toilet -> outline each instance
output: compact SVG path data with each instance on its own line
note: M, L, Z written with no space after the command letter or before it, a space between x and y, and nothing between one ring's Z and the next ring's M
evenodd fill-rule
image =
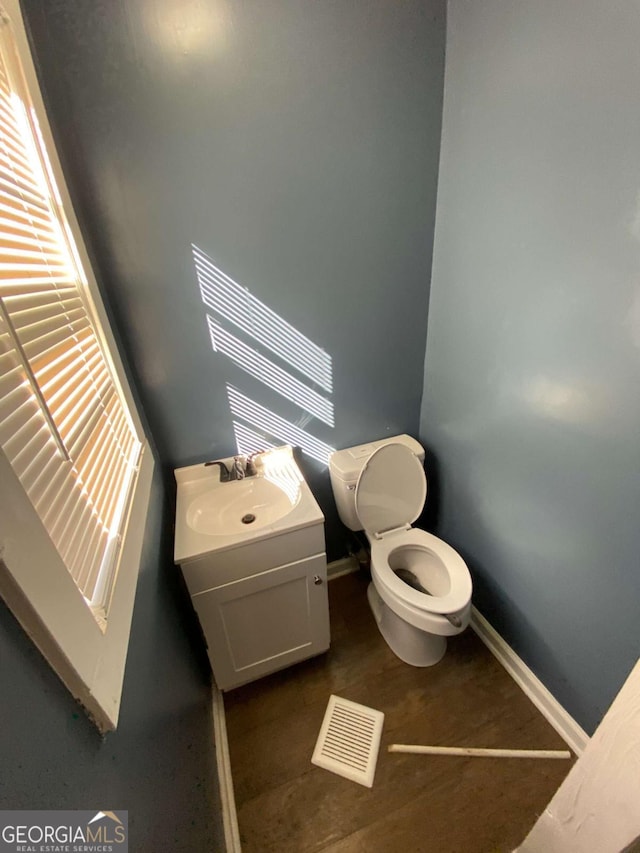
M420 515L426 499L427 482L423 466L425 449L407 434L393 437L337 451L331 454L329 464L332 487L341 521L352 531L364 530L370 544L372 581L367 590L368 600L380 632L391 649L401 660L413 666L424 667L437 663L446 653L446 637L461 633L470 621L472 582L467 565L455 550L436 536L411 526Z

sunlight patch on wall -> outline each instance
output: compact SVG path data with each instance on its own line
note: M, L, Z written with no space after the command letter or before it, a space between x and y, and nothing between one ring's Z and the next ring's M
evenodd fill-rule
M294 423L247 396L232 384L226 384L229 407L233 418L232 425L238 453L245 454L270 448L285 443L300 447L304 453L326 465L333 448L313 435L306 427L316 418L329 427L334 428L334 407L328 396L332 389L332 363L329 355L221 270L197 246L192 245L193 258L202 301L215 315L206 314L207 325L213 350L299 409L299 415ZM245 339L250 337L252 345Z
M242 455L246 455L268 449L272 449L277 446L268 440L261 434L241 423L237 421L233 421L233 429L238 453Z
M334 425L333 406L331 402L301 382L292 375L226 330L207 314L207 319L212 345L215 351L225 354L245 371L322 421L333 428Z
M332 367L330 355L315 344L254 296L247 289L230 278L221 270L197 246L192 245L195 267L203 302L221 316L236 326L322 388L326 392L332 392Z
M299 446L304 452L321 463L327 464L329 454L333 452L333 448L299 427L252 400L232 385L227 384L226 388L230 409L232 414L269 435L295 446Z

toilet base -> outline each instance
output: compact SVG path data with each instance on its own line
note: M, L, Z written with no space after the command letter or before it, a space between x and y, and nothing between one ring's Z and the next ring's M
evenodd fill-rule
M426 632L411 625L392 611L381 598L372 581L367 588L367 597L378 628L383 637L394 654L404 662L415 667L424 667L431 666L439 662L445 654L447 645L446 637Z

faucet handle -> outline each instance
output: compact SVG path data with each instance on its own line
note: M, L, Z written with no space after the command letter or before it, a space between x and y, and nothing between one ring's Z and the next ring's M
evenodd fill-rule
M233 463L233 479L239 480L244 479L247 473L248 463L247 457L240 455L235 455Z
M255 457L259 456L266 451L260 450L256 450L247 455L246 460L246 472L247 476L254 476L257 472L257 468L255 462Z

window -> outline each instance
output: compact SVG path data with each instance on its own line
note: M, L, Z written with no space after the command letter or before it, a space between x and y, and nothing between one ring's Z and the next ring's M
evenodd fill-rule
M5 0L6 13L0 8L0 498L2 502L0 593L76 697L83 702L102 730L116 726L152 462L116 353L61 176L39 94L16 0Z

